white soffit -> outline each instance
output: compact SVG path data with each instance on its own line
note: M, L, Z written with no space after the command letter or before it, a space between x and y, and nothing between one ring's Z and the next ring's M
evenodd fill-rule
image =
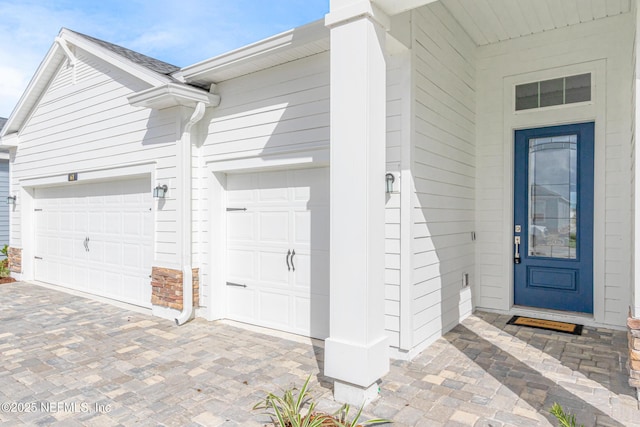
M391 16L428 4L438 0L404 0L400 1L396 0L372 0L372 3L374 3L382 10L390 16Z
M266 39L201 62L181 69L174 77L196 85L205 86L258 71L329 50L329 31L324 24L324 20L319 20L309 24L290 30Z
M461 25L477 45L481 46L542 32L630 12L631 0L440 0L445 7Z

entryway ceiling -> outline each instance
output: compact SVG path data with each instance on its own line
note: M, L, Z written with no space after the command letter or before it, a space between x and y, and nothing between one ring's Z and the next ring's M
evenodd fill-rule
M631 0L440 0L471 37L478 46L486 45L537 33L630 12Z

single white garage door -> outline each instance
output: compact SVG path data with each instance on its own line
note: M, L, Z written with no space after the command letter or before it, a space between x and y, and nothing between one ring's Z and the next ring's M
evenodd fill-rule
M85 184L78 183L64 186L36 189L35 196L36 240L35 279L41 281L144 307L151 307L151 289L149 275L151 271L153 214L151 210L152 202L149 178L142 178Z
M308 169L254 173L232 174L227 175L227 277L226 284L228 317L234 320L317 338L327 338L329 331L329 168Z

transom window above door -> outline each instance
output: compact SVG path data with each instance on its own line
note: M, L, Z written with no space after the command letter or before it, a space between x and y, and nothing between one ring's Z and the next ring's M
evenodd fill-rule
M535 82L516 85L515 98L515 110L519 111L559 105L590 101L591 99L591 73L577 75Z

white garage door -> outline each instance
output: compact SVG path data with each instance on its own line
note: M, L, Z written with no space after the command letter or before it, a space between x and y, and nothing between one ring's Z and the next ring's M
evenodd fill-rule
M151 307L151 289L149 275L151 270L153 214L151 210L152 202L149 178L134 179L36 189L35 197L36 217L35 280L54 284L140 306Z
M327 338L329 330L329 168L315 168L311 169L227 175L227 298L228 317L235 320L317 338Z

